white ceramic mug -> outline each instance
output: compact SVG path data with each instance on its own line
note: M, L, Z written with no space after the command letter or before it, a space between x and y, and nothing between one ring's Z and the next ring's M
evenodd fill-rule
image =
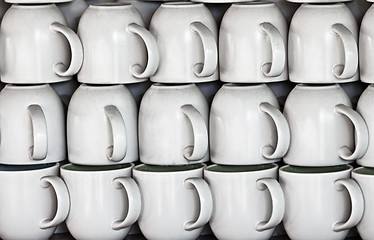
M128 89L123 85L118 85L96 86L82 84L74 93L70 101L67 116L67 141L69 161L76 164L87 165L112 165L137 161L138 157L137 116L137 107L134 98Z
M290 165L303 166L329 166L346 164L362 157L365 153L367 149L369 140L369 133L365 122L361 115L352 109L352 105L350 99L344 89L337 84L317 86L298 84L290 93L287 97L283 113L287 120L290 128L291 136L291 142L287 154L283 157L284 162Z
M130 230L131 226L135 223L139 216L141 209L140 193L136 183L131 177L131 172L134 165L131 162L126 164L122 164L107 166L86 166L70 164L63 165L61 168L61 176L65 183L69 192L70 200L70 209L69 214L66 220L66 224L69 231L75 239L95 239L99 240L106 239L124 239Z
M268 164L264 165L231 166L211 165L204 169L204 178L207 182L211 190L213 199L213 211L209 224L215 236L219 239L270 239L276 227L283 219L285 203L282 189L277 181L278 167L276 164Z
M360 26L359 39L359 49L360 71L360 80L367 83L374 83L374 70L371 65L374 60L374 56L373 52L374 50L374 46L373 42L374 32L372 28L372 23L374 20L374 6L372 5L366 12L363 18Z
M150 31L156 39L160 53L160 62L157 72L149 79L154 82L169 83L180 83L205 82L218 80L218 53L217 46L218 32L216 22L213 16L207 7L203 3L181 2L174 2L172 3L163 3L154 13L150 23Z
M290 130L287 121L279 109L279 105L277 99L272 91L265 84L247 85L225 84L216 94L211 105L209 126L210 148L211 161L218 164L229 165L245 165L264 164L279 161L287 152L290 142Z
M9 239L32 239L36 240L49 239L53 234L57 225L63 222L66 218L69 212L69 193L63 181L58 177L59 173L59 163L50 163L48 164L15 166L9 165L0 165L0 219L1 223L0 230L0 237L5 240Z
M156 41L150 32L144 27L144 23L140 14L132 4L128 3L114 3L93 4L84 12L80 19L78 27L78 33L83 45L85 59L78 74L78 81L83 83L98 84L120 84L141 82L147 80L157 69L159 62L159 53Z
M165 85L157 83L151 86L143 96L139 110L139 147L140 161L147 164L156 165L184 165L192 163L197 163L209 161L208 136L208 130L209 108L205 97L198 87L194 84L178 85Z
M357 182L350 178L352 167L348 165L342 165L331 167L301 167L285 166L279 169L279 181L284 193L285 203L285 212L283 220L283 224L288 236L292 239L304 240L321 239L327 239L331 240L340 239L345 239L349 230L357 224L361 220L364 210L364 202L361 190Z
M13 4L5 14L1 23L0 45L1 57L1 81L6 83L29 84L58 82L70 80L73 75L77 73L81 66L83 59L83 52L82 45L77 35L71 29L66 26L67 22L63 14L55 4L26 5L20 4Z
M137 166L133 169L133 176L139 187L141 194L142 210L139 217L138 222L141 231L147 239L161 239L165 240L172 239L196 239L201 233L205 224L208 223L212 213L212 196L208 185L203 179L203 172L204 164L194 164L182 166L154 166L141 164Z
M1 134L0 153L0 163L16 165L29 164L37 164L62 161L66 159L66 144L65 117L63 105L58 95L49 84L25 86L19 86L8 84L0 91L0 130Z
M244 83L265 82L272 82L288 80L287 57L287 48L288 26L285 18L280 10L274 3L258 2L234 3L226 12L222 20L219 33L219 58L220 80L226 82L240 82Z
M84 0L73 0L69 2L65 2L57 4L56 4L63 13L67 21L69 27L76 32L78 27L79 21L81 16L88 7L88 3Z
M356 20L351 12L344 3L336 3L334 4L302 4L294 14L289 28L288 49L288 54L289 80L293 82L302 83L339 83L357 81L359 80L358 67L358 28Z

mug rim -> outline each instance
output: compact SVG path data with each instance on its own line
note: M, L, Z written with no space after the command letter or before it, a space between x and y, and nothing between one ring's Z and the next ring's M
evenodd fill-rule
M200 163L184 165L167 165L169 166L161 165L151 165L143 163L135 166L134 165L133 172L144 174L158 175L167 174L182 174L188 172L199 171L203 170L206 166L206 164L204 163ZM143 170L138 169L143 167L158 168L163 170L167 169L171 170L165 171ZM176 169L177 167L177 170L172 171L172 169Z
M345 172L351 172L353 168L351 165L347 164L344 164L340 165L332 166L312 167L297 166L287 165L283 166L279 169L279 173L292 175L301 176L314 176L318 175L319 176L326 175L337 174ZM293 168L297 168L301 169L306 170L306 172L292 171L288 171L284 169L289 167ZM333 171L316 171L319 169L327 169L337 169ZM315 169L315 172L311 171Z
M56 4L54 3L46 3L42 4L44 3L38 4L24 4L26 3L19 4L15 3L17 4L11 4L13 5L9 8L14 8L29 9L27 8L37 9L50 8L50 7L54 8L54 7L58 8Z
M311 8L325 8L329 7L330 8L343 7L343 4L345 7L345 4L341 2L328 2L324 3L318 2L315 3L311 2L305 2L307 3L303 3L300 7Z
M153 83L150 87L150 88L163 89L185 89L193 87L197 87L195 83L190 83L176 84L172 84L158 83Z
M231 5L231 7L244 8L250 8L255 7L253 8L264 7L271 7L275 5L273 2L269 2L253 1L248 1L244 2L236 2Z
M325 84L321 85L317 84L315 84L299 83L297 83L294 89L310 89L312 90L319 89L315 91L320 91L320 89L324 90L325 89L338 89L342 87L337 83Z
M92 4L88 7L90 8L97 9L105 9L110 8L119 9L132 7L132 5L131 3L121 2L101 2L103 3L98 3Z
M370 167L360 166L361 167L354 168L352 171L352 175L358 175L364 177L374 177L374 168ZM371 173L367 172L363 173L361 172L357 172L361 170L367 170L371 171Z
M4 88L11 89L23 90L26 89L33 89L50 88L48 87L52 88L52 86L48 83L32 84L33 85L23 84L18 84L9 83L5 84Z
M86 174L93 173L108 172L119 171L127 169L130 169L134 167L134 163L127 163L111 165L83 165L71 163L63 164L60 168L61 171L69 172L82 173L88 173ZM69 167L76 167L79 169L66 169Z
M224 83L221 88L234 89L242 90L246 89L259 88L269 87L266 84L261 82L257 83L242 83L244 84L231 82L229 83Z
M18 173L37 172L44 171L48 169L59 168L60 164L59 162L52 162L48 163L37 164L25 165L14 165L4 164L0 164L0 171L1 174L8 173ZM9 170L5 170L1 169L1 167L9 168L13 168ZM19 168L23 168L21 167L31 168L29 169L16 169Z
M228 165L214 164L204 167L204 172L207 172L213 174L218 174L222 175L235 174L235 175L242 174L259 173L269 171L273 171L279 168L278 164L274 163L266 163L268 164L250 165ZM211 168L217 167L217 166L225 168L229 171L219 171L211 170ZM252 170L248 169L249 168L255 168L257 167L261 168L257 170ZM243 169L238 171L234 170L236 168L243 168ZM231 168L233 169L228 169Z
M122 84L93 84L81 83L79 87L76 89L99 89L103 88L108 89L114 89L126 87L125 88L127 87Z
M196 7L200 7L204 4L203 3L193 2L165 2L161 4L160 7L171 8L185 8Z

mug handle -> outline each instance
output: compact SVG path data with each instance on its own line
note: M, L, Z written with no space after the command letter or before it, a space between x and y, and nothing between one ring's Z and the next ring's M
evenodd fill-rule
M190 161L195 161L200 160L205 157L208 150L208 134L207 127L205 123L204 119L201 114L194 106L189 104L181 106L181 111L188 119L192 127L193 132L194 142L193 146L188 146L184 148L183 154L186 159Z
M356 135L356 142L355 151L352 153L350 149L346 146L340 147L338 153L340 158L348 161L352 161L361 158L366 152L368 147L369 141L369 135L367 126L365 121L359 113L352 109L342 104L335 105L335 111L340 114L347 117L353 124L355 129Z
M34 145L29 148L29 153L30 159L35 160L42 160L46 158L47 156L48 147L47 124L45 116L43 111L41 107L38 105L33 104L28 106L28 110L31 121L32 126L33 144Z
M272 202L272 213L270 218L267 222L265 221L264 221L257 223L256 228L257 231L262 231L274 228L282 221L284 214L285 208L285 204L284 195L281 187L277 180L270 178L265 178L257 180L256 184L256 188L259 190L263 191L267 188L269 190Z
M123 160L125 158L127 150L127 137L126 126L122 116L116 106L112 105L107 105L109 106L104 107L105 114L109 121L111 127L112 145L108 146L106 150L106 155L109 160L116 162Z
M356 41L351 31L342 24L338 23L332 25L331 30L340 37L343 44L345 57L345 61L344 65L338 64L333 66L333 72L336 78L341 79L347 79L351 78L355 75L358 68L358 49Z
M340 222L334 223L333 227L333 231L337 231L336 232L349 229L353 227L359 223L363 215L364 211L364 201L362 192L359 186L355 180L351 179L342 179L335 181L334 186L337 191L343 191L345 188L348 192L350 197L351 203L351 214L349 218L346 222Z
M213 204L212 195L209 187L205 180L196 177L192 177L185 180L184 183L185 188L190 189L196 188L199 197L200 203L200 211L198 219L195 221L189 221L184 224L184 228L186 231L190 231L204 226L210 220L212 213L213 208Z
M82 65L83 61L83 47L81 42L79 38L75 32L68 27L60 23L56 22L55 22L50 25L50 30L60 33L66 38L69 43L71 51L71 59L69 67L68 66L67 70L64 64L60 62L55 64L54 66L54 70L57 75L64 77L72 76L77 73L80 69Z
M278 159L283 157L287 153L290 143L290 131L288 123L286 119L282 113L276 108L272 105L266 102L262 102L259 106L260 111L267 114L271 117L275 124L278 136L277 141L277 145L275 149L270 145L263 146L261 150L263 156L268 159Z
M39 182L40 186L44 188L49 188L47 187L52 186L56 195L57 203L57 208L55 215L52 220L48 219L44 219L39 223L39 227L42 229L46 229L48 228L55 227L61 223L67 218L70 208L70 199L69 195L68 190L63 180L57 176L46 176L41 178Z
M278 29L272 24L268 22L264 22L259 25L261 31L265 33L266 33L269 38L271 46L272 54L272 62L266 62L262 64L262 73L267 77L276 77L282 74L283 71L285 66L286 58L286 54L285 45L282 37Z
M137 34L143 41L146 47L148 60L146 68L142 72L142 68L139 64L135 64L130 67L131 74L135 77L138 78L147 78L151 76L157 71L159 64L159 51L156 40L154 38L150 32L145 28L135 23L131 24L127 26L128 31L134 34Z
M120 229L128 227L132 225L136 222L140 215L141 209L141 200L140 191L136 183L132 178L128 177L118 177L120 178L115 178L113 181L113 186L117 189L125 188L128 200L128 209L127 216L123 219L125 220L116 220L112 222L112 229L115 230L120 230Z
M190 24L190 29L198 34L202 42L204 53L204 63L196 63L193 68L194 74L198 77L208 77L214 74L216 70L218 62L218 53L216 40L212 32L203 23L199 22L194 22Z

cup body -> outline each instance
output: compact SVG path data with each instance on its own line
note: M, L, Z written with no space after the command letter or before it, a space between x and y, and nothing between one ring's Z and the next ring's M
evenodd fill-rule
M197 163L209 161L208 139L208 130L209 108L204 95L195 84L179 85L164 85L157 83L151 86L143 96L139 110L139 147L140 161L147 164L156 165L184 165L192 163Z
M240 82L244 83L265 82L276 82L284 80L288 80L287 59L287 47L288 25L285 18L280 10L274 3L257 2L255 3L247 2L234 4L227 10L222 20L219 33L219 58L220 80L224 82Z
M160 53L160 62L157 72L149 79L154 82L167 83L187 83L206 82L218 80L218 54L217 46L218 32L216 22L210 10L201 3L179 2L177 3L163 3L154 13L150 23L150 31L156 39Z
M289 77L289 81L300 83L336 83L351 82L359 80L358 67L358 51L357 47L358 37L358 29L356 21L353 15L343 2L334 4L302 4L294 14L290 24L288 41Z
M123 163L133 162L138 160L137 122L137 107L134 98L128 89L123 85L118 85L96 86L82 84L74 93L69 104L67 116L67 141L69 161L76 164L89 165L111 165Z
M363 18L360 26L359 39L359 51L360 73L360 81L368 83L374 83L374 76L373 78L374 71L371 67L370 63L374 61L374 54L372 54L374 49L374 45L371 40L374 36L374 31L371 26L371 24L374 20L374 6L372 5L366 12Z
M26 86L18 86L7 84L0 93L0 129L1 133L0 156L0 163L16 165L29 164L37 164L53 162L58 162L66 159L65 115L62 102L57 94L49 84Z

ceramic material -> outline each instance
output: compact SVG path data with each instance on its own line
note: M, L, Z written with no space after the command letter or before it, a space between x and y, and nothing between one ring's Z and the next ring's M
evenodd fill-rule
M67 116L67 141L69 161L76 164L89 165L111 165L138 161L137 121L137 107L134 98L128 89L123 85L92 86L82 84L74 93L70 101Z
M302 4L295 13L292 19L289 30L288 47L289 80L293 82L302 83L336 83L351 82L359 80L358 67L358 29L356 21L353 15L343 2L334 4Z
M304 240L319 239L345 239L350 228L354 227L361 219L364 211L364 202L361 190L357 183L350 177L352 167L348 165L343 165L327 168L314 168L285 166L279 169L279 181L284 193L285 201L285 211L283 223L288 236L292 239Z
M365 153L368 146L369 136L367 127L365 122L361 115L352 109L352 106L349 98L345 91L337 84L330 85L314 86L298 84L290 93L286 101L283 113L287 120L290 128L291 136L291 142L287 153L283 159L285 163L298 166L330 166L346 164L362 157Z
M212 165L204 169L204 178L207 182L211 190L213 199L213 212L209 224L215 236L219 239L269 239L272 235L276 226L283 220L285 202L282 189L276 179L278 174L278 166L274 164L267 165L245 166L226 166Z
M65 118L64 111L62 103L58 95L49 84L29 86L16 86L8 84L4 87L0 93L0 130L1 134L0 155L0 163L17 165L28 164L38 164L66 160Z
M209 221L212 211L212 196L208 184L202 179L204 164L194 164L185 166L172 166L168 167L162 166L156 166L138 165L133 170L133 176L139 187L141 194L142 210L139 217L138 222L141 231L146 239L161 239L165 240L176 239L196 239L202 231L205 224Z
M70 2L74 0L4 0L5 2L13 4L44 4L57 3L61 3Z
M374 83L374 70L371 65L374 60L374 56L373 52L374 48L374 45L372 40L374 36L374 31L371 24L374 20L374 6L372 5L366 12L362 20L359 35L359 49L360 67L360 71L361 81L368 83Z
M208 138L208 130L209 108L204 95L195 84L179 85L164 85L157 83L151 86L144 95L139 110L139 145L140 161L147 164L156 165L183 165L195 163L205 162L209 160Z
M251 85L243 86L245 85L226 84L216 93L211 107L209 124L211 161L218 164L231 165L243 165L264 164L279 161L287 152L290 142L290 130L286 119L279 110L279 105L277 99L274 94L265 84Z
M126 3L102 3L104 4L90 5L81 17L78 27L78 34L83 44L85 59L78 74L78 81L83 83L98 84L124 84L140 82L147 80L157 69L159 62L159 53L156 41L148 30L144 27L144 23L140 14L133 5Z
M87 1L83 0L72 0L74 1L56 4L63 13L67 21L69 27L76 32L77 30L79 21L81 16L88 7Z
M69 212L69 194L63 181L58 177L59 173L59 164L49 164L16 166L0 165L0 186L1 190L0 197L0 209L1 213L0 218L1 222L0 233L0 237L5 240L12 239L17 239L48 240L53 234L57 225L63 222L66 218Z
M217 46L218 32L215 20L208 8L203 3L179 2L172 3L163 3L156 11L153 15L150 25L150 31L156 39L160 53L160 62L157 72L149 79L154 82L169 83L190 83L214 81L219 79L218 73L218 53Z
M124 239L139 216L141 208L140 193L135 181L131 177L131 172L134 165L129 163L127 164L120 164L112 166L79 166L72 164L68 164L61 167L61 176L65 182L69 192L71 202L69 215L66 220L66 224L70 232L75 239L90 239L94 240L111 239Z
M5 14L1 23L0 36L1 64L1 81L6 83L29 84L58 82L70 80L73 75L77 73L81 66L83 59L83 51L81 43L74 31L67 27L67 23L63 14L55 4L26 5L20 4L13 4Z
M152 17L154 13L158 8L161 4L161 2L155 1L148 1L128 0L117 0L117 2L124 3L131 3L139 12L144 22L145 27L148 29L149 29L149 25Z
M219 53L220 77L221 81L228 82L256 83L265 82L274 82L288 80L287 59L287 48L288 26L285 18L280 10L274 3L259 2L253 3L252 2L233 4L226 12L222 20L219 35Z

